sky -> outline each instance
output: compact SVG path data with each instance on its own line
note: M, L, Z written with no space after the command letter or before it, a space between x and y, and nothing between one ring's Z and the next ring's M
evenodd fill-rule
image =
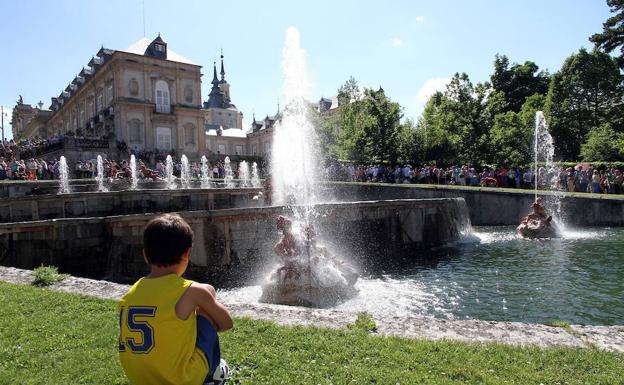
M17 1L1 0L0 8L0 36L3 54L0 60L0 105L5 107L5 133L9 138L11 111L20 94L25 102L34 105L41 100L47 109L51 96L57 96L100 48L123 49L144 36L155 38L159 32L170 49L203 66L202 98L207 101L212 75L212 64L224 49L226 78L230 84L232 101L244 114L244 129L249 127L253 113L259 119L276 112L280 102L282 81L281 58L286 29L293 25L301 33L301 45L307 56L307 72L311 86L308 97L311 101L334 96L341 85L352 76L362 86L376 89L381 86L392 100L401 103L405 117L418 118L428 97L457 72L466 72L473 82L487 81L492 71L494 54L506 54L512 62L533 61L541 68L555 73L567 57L582 47L592 48L587 37L602 30L602 24L610 15L606 0L416 0L394 1L319 0L303 2L295 1L231 1L93 0Z

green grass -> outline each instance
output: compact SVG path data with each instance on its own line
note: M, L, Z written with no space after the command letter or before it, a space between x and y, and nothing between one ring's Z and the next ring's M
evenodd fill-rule
M49 286L57 282L63 281L69 276L66 274L60 274L57 267L53 266L45 266L41 265L43 266L38 267L33 270L33 277L34 275L33 285L38 286Z
M222 335L223 355L235 372L231 384L526 384L623 384L624 355L588 349L557 349L519 348L496 344L485 345L443 341L437 342L373 336L359 328L335 330L306 327L288 327L247 319L235 319L235 330ZM0 384L127 384L117 359L116 345L118 322L114 302L52 291L31 286L0 283Z

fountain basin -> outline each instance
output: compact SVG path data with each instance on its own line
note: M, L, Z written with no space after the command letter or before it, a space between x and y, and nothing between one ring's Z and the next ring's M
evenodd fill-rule
M76 275L117 280L133 280L146 273L146 266L142 257L142 233L145 225L156 214L135 214L103 217L55 219L0 224L0 260L3 264L24 268L31 268L44 264L59 266L60 270ZM383 262L406 255L412 250L420 250L458 240L470 227L467 208L463 199L425 199L318 204L316 208L317 216L312 219L318 225L319 235L333 255L350 260L356 267L370 263ZM244 281L266 277L276 263L270 251L280 236L275 229L274 221L277 215L291 213L288 208L280 206L268 207L189 211L181 211L180 215L191 225L196 235L188 274L229 282L236 280Z

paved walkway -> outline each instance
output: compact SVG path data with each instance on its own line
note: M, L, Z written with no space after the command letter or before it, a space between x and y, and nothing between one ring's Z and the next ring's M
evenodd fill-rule
M483 343L496 342L520 346L563 347L595 348L617 352L624 352L624 326L589 326L573 325L569 327L553 327L537 324L472 320L445 320L422 316L390 317L383 319L375 319L378 329L377 334L410 338L435 340L444 339ZM315 309L277 305L229 302L225 303L235 316L272 321L285 325L311 325L323 327L339 328L355 321L358 314L327 309ZM49 287L54 290L91 296L108 299L118 299L129 289L127 285L76 277L72 276ZM0 266L0 281L14 283L29 284L33 281L32 271Z

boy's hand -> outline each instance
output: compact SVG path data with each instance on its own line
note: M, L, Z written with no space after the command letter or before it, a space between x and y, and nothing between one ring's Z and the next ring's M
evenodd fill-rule
M233 321L228 311L216 298L216 291L212 285L193 283L188 290L190 297L195 306L199 307L209 318L213 323L218 332L229 330L233 327Z

